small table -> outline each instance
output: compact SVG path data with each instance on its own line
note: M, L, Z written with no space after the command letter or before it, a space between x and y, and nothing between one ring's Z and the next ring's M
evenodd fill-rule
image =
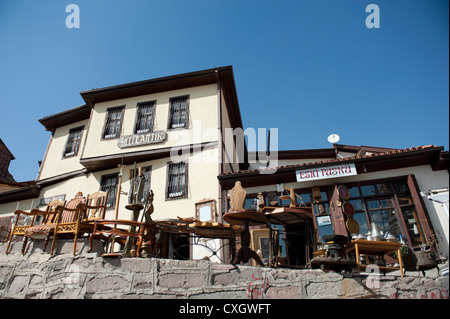
M232 264L237 264L241 262L246 263L252 258L261 266L265 266L256 252L250 249L250 237L249 226L252 225L264 224L268 222L267 218L264 214L259 212L255 210L247 210L243 211L237 211L225 213L223 217L225 221L232 225L243 225L244 229L241 234L241 247L237 253L236 258L232 262Z
M360 267L366 267L369 265L362 265L360 262L360 254L364 254L373 255L383 256L390 253L397 252L398 256L399 263L399 267L392 267L376 266L383 270L400 270L401 276L403 278L403 269L400 248L401 244L397 242L378 241L360 240L355 241L351 241L346 247L345 253L350 253L354 251L356 255L356 260L358 272L360 272Z
M311 212L312 208L310 207L267 207L261 208L265 215L268 219L269 224L276 224L286 226L302 224L306 224L313 220L313 216ZM271 225L269 227L269 239L271 244L269 246L269 265L273 264L272 263L273 255L274 254L273 250L272 243L274 243L273 233ZM309 260L309 241L308 243L309 236L307 235L305 243L306 243L306 262L310 261ZM275 267L277 262L277 257L275 257Z

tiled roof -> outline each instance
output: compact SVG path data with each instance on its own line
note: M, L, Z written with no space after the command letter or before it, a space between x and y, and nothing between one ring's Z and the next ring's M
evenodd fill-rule
M357 155L335 159L297 164L287 165L282 166L265 168L261 169L246 170L242 170L235 172L225 173L220 176L235 175L250 173L257 173L261 171L267 170L297 168L319 165L327 164L331 164L345 162L349 162L362 159L373 158L382 158L386 156L389 156L406 153L411 153L419 151L436 149L437 150L441 150L444 148L433 145L428 145L424 146L420 146L404 149L393 149L388 151L382 152L374 152L370 154L364 155Z

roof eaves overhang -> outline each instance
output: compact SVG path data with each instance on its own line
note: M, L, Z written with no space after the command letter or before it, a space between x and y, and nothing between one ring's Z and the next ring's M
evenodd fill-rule
M334 160L283 166L274 168L260 169L223 174L218 176L219 183L226 189L233 187L235 181L239 180L244 187L274 184L284 182L296 182L295 171L304 169L317 168L342 164L353 163L355 164L358 174L367 173L391 169L424 165L432 165L440 155L444 147L434 147L416 150L398 150L397 152L380 155L376 154L365 156L354 156Z

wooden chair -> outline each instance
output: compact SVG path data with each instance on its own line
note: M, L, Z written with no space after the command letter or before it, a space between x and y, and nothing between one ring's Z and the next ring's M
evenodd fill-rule
M74 238L74 245L73 254L76 255L77 241L78 237L86 233L92 233L95 220L104 219L106 212L108 196L108 192L98 192L88 195L86 201L82 200L73 208L67 208L60 213L60 217L54 229L54 235L51 250L51 254L53 254L57 237L65 237Z
M128 237L132 237L136 239L136 247L137 257L141 253L141 249L145 242L150 250L155 242L155 235L157 231L155 224L148 224L144 222L139 222L127 220L96 220L94 229L89 238L90 246L88 253L92 251L93 247L93 239L100 239L105 241L105 250L107 251L112 239L114 238L116 243L120 244L120 246L124 247ZM122 254L112 252L114 253L106 253L101 256L117 256ZM118 228L122 226L128 226L135 229L134 231L130 229Z
M65 201L61 200L54 200L49 203L45 211L34 209L29 212L26 212L21 210L17 210L13 213L16 215L15 222L10 233L9 242L6 251L7 255L14 236L24 236L22 250L22 254L24 254L28 239L28 238L39 239L45 239L44 250L46 249L49 237L50 236L55 225L54 223L59 210L65 206ZM21 215L33 216L30 225L18 225ZM37 225L35 225L37 215L38 216L43 216L41 223Z

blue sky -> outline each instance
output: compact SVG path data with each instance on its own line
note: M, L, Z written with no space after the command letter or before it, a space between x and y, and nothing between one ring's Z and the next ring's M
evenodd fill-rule
M0 136L16 158L10 165L10 171L17 181L34 180L38 171L38 161L42 160L50 135L37 120L44 117L85 103L78 92L91 89L228 65L233 66L244 127L278 128L278 145L281 150L326 148L331 146L326 139L334 132L341 136L340 144L379 146L402 148L433 144L449 149L449 2L436 0L297 0L293 1L257 0L192 0L188 1L162 0L96 1L90 0L39 1L0 0L0 103L1 115ZM78 4L80 11L80 29L67 29L65 7L71 3ZM380 8L380 28L367 29L365 7L373 2Z

